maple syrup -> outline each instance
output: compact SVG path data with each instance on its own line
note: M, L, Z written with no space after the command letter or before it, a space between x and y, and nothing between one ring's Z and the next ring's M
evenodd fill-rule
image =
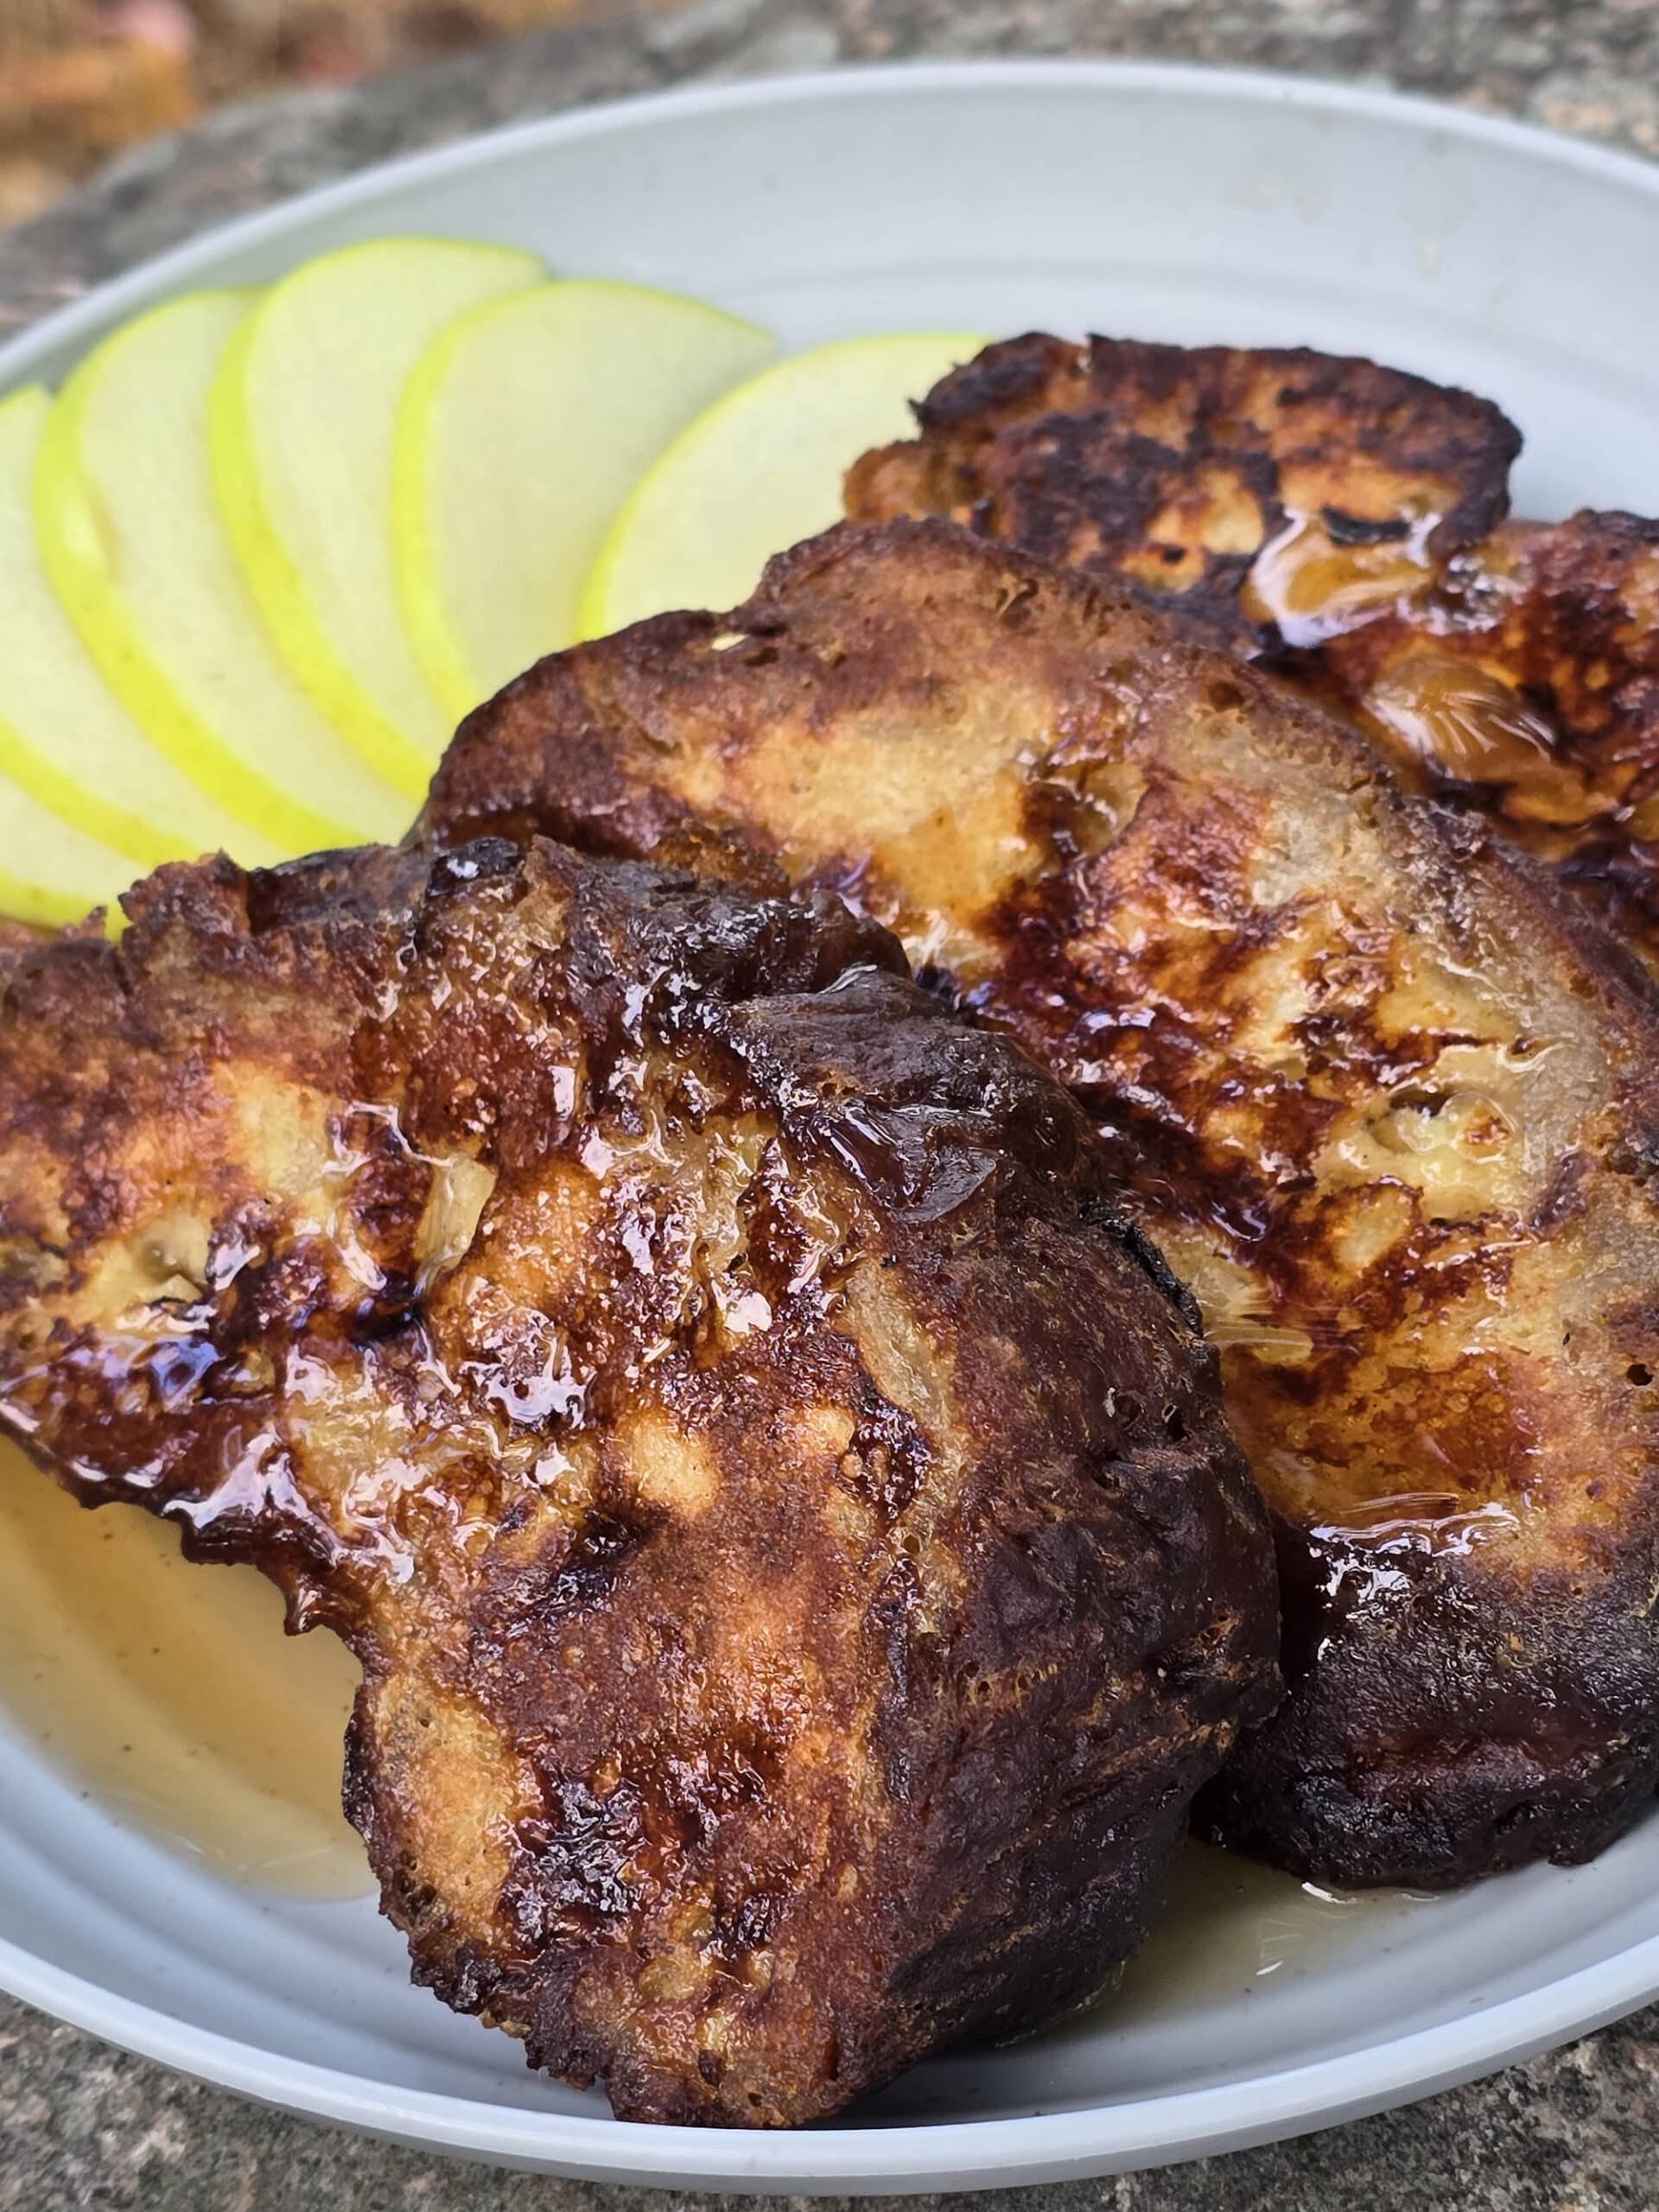
M346 1650L328 1636L284 1637L280 1596L253 1568L197 1566L181 1558L175 1531L134 1507L84 1510L0 1442L0 1701L12 1726L121 1823L139 1827L222 1877L305 1898L346 1897L372 1889L360 1843L339 1811L340 1745L357 1672ZM1337 1893L1195 1841L1177 1861L1167 1912L1109 1991L1087 2010L1109 2005L1115 2024L1147 2012L1199 2007L1338 1951L1370 1914L1410 1902L1406 1892Z
M1524 819L1574 824L1595 814L1599 801L1571 765L1558 759L1553 732L1511 685L1465 657L1421 648L1389 664L1362 695L1363 708L1407 753L1454 782L1510 786L1506 807Z
M281 1595L253 1567L195 1565L181 1557L177 1531L137 1508L118 1504L87 1511L29 1465L13 1445L0 1441L0 1706L11 1728L120 1824L143 1830L222 1877L299 1897L327 1898L362 1894L373 1887L361 1845L339 1808L343 1735L357 1680L357 1665L332 1636L285 1637Z
M1109 1990L1089 2007L1089 2024L1103 2013L1116 2028L1158 2013L1196 2012L1242 1994L1260 1995L1294 1981L1300 1972L1324 1964L1366 1936L1381 1916L1404 1914L1423 1901L1420 1893L1398 1889L1357 1891L1327 1889L1219 1847L1189 1840L1176 1863L1166 1910Z
M1252 620L1274 625L1287 645L1312 649L1420 594L1433 579L1427 543L1440 518L1432 514L1418 518L1403 537L1354 544L1335 543L1321 517L1293 512L1281 533L1260 547L1240 594L1241 610Z

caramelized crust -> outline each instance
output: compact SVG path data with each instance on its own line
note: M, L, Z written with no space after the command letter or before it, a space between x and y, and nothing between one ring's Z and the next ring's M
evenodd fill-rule
M1465 822L1402 793L1372 749L1254 669L1185 643L1128 594L929 522L836 531L774 562L759 596L731 616L670 616L542 664L465 724L437 778L425 828L435 842L544 826L615 852L698 851L700 866L837 888L897 930L938 989L1022 1042L1084 1101L1145 1224L1198 1296L1221 1357L1229 1415L1280 1523L1292 1696L1207 1800L1214 1832L1310 1872L1345 1881L1449 1882L1541 1855L1585 1856L1635 1814L1659 1773L1659 1638L1651 1618L1659 1325L1659 1214L1653 1194L1659 1024L1637 971L1554 888Z
M1520 447L1519 434L1490 403L1367 361L1298 350L1191 348L1093 337L1082 345L1033 333L989 347L945 378L916 408L921 437L866 454L848 474L847 510L857 520L941 514L1053 561L1121 575L1231 649L1255 652L1274 640L1274 609L1249 588L1262 550L1294 536L1300 571L1326 563L1330 590L1368 590L1372 607L1484 537L1506 512L1508 469Z
M1033 335L994 346L944 380L918 407L920 438L865 455L848 477L848 512L860 519L939 513L1047 557L1121 576L1231 652L1265 656L1361 728L1416 787L1493 819L1505 837L1554 868L1649 963L1659 968L1659 525L1624 513L1585 512L1558 525L1503 524L1518 434L1489 403L1359 360L1301 353L1180 347Z
M531 2063L608 2091L631 2119L773 2126L827 2115L944 2040L1023 2029L1091 1993L1144 1931L1195 1789L1276 1694L1274 1586L1266 1520L1220 1415L1214 1362L1167 1276L1122 1219L1085 1117L1007 1041L966 1029L907 981L893 940L827 897L791 905L533 845L480 842L441 861L372 850L247 877L226 864L166 869L133 895L128 935L0 950L0 1423L85 1502L136 1501L174 1520L193 1556L252 1559L286 1590L294 1619L338 1630L363 1663L346 1794L421 1981L524 2037Z
M1551 866L1653 968L1659 968L1659 524L1626 513L1584 511L1560 524L1508 524L1409 597L1295 659L1307 682L1351 715L1421 788L1493 818L1505 837Z

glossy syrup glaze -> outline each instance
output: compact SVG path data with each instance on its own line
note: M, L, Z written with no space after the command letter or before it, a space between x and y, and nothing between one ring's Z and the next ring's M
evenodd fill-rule
M147 1514L118 1506L89 1512L40 1476L13 1446L0 1443L0 1710L10 1728L91 1802L222 1878L308 1901L360 1896L373 1888L361 1843L340 1811L340 1747L359 1672L333 1637L285 1637L279 1596L251 1567L200 1572L181 1558L175 1533ZM1118 2024L1208 2006L1339 1958L1357 1928L1408 1900L1327 1891L1193 1842L1179 1859L1166 1910L1145 1944L1087 2012ZM1040 2032L1065 2036L1077 2024L1071 2019Z
M1198 651L1127 594L932 522L836 531L775 562L757 599L730 615L673 617L547 663L467 725L434 785L429 835L537 823L646 852L701 832L733 864L837 888L899 931L941 994L1018 1039L1084 1102L1116 1176L1202 1313L1221 1358L1230 1420L1281 1525L1281 1562L1297 1605L1298 1701L1244 1756L1297 1725L1309 1732L1229 1834L1340 1880L1445 1879L1554 1847L1638 1802L1653 1768L1659 1660L1643 1607L1656 1494L1658 1222L1648 1176L1658 1126L1659 1034L1644 996L1579 917L1456 817L1402 794L1371 749L1238 660Z
M1395 523L1360 536L1338 512L1285 508L1281 524L1239 568L1236 624L1205 600L1179 601L1184 616L1237 652L1265 658L1286 680L1355 724L1419 791L1491 820L1505 837L1556 872L1650 965L1659 964L1659 530L1625 515L1585 512L1560 525L1510 524L1447 556L1434 552L1447 517L1402 494ZM1112 566L1157 600L1177 599L1185 566L1122 557Z
M1086 2024L1116 2028L1160 2022L1242 1998L1268 2005L1308 1974L1337 1968L1354 1947L1375 1941L1381 1925L1406 1927L1425 1897L1407 1890L1345 1891L1272 1869L1240 1854L1192 1840L1177 1863L1166 1913L1116 1984L1090 2011Z
M1503 835L1559 874L1650 966L1659 963L1659 527L1624 514L1585 512L1560 524L1509 524L1427 576L1419 589L1326 636L1315 654L1293 656L1292 670L1343 710L1431 793L1491 819Z
M849 512L863 519L936 512L1051 558L1122 578L1207 639L1272 664L1358 726L1417 788L1479 817L1561 876L1650 965L1659 965L1659 524L1619 512L1585 512L1559 524L1508 524L1508 478L1520 436L1490 402L1363 360L1268 349L1192 348L1033 335L995 345L945 379L918 408L920 438L867 455L849 476Z
M1099 1979L1140 1940L1193 1793L1275 1694L1277 1637L1266 1518L1222 1421L1215 1375L1172 1284L1124 1221L1078 1109L1005 1040L959 1026L906 979L893 939L831 899L765 899L499 840L442 857L364 852L247 877L224 863L165 871L135 896L128 936L0 955L0 1421L80 1498L144 1503L179 1524L192 1555L257 1560L302 1618L339 1629L364 1669L347 1756L347 1804L423 1981L523 2036L532 2063L607 2088L627 2117L774 2125L823 2115L953 2035L1029 2024Z

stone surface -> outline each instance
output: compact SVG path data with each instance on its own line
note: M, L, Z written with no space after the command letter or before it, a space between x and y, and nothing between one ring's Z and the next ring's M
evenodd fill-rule
M1653 0L698 0L677 11L544 33L410 75L346 91L308 93L221 114L203 128L144 149L44 219L0 238L0 333L210 224L377 161L492 124L695 79L768 73L848 60L1010 53L1129 54L1236 63L1392 84L1659 154L1659 8ZM0 1999L0 2212L313 2212L320 2205L361 2212L652 2212L664 2196L508 2174L396 2150L274 2114L174 2076ZM1413 2107L1301 2140L1178 2169L970 2200L988 2212L1019 2202L1019 2212L1646 2212L1659 2202L1652 2145L1659 2109L1659 2008L1547 2057ZM680 2196L674 2212L739 2211L755 2199ZM918 2212L969 2199L918 2197Z
M806 2202L612 2189L439 2160L260 2110L123 2055L0 2000L0 2212L736 2212ZM1659 2104L1659 2009L1531 2064L1415 2107L1303 2139L1176 2168L1026 2191L865 2201L871 2212L938 2212L958 2205L976 2212L1646 2212L1659 2201L1653 2164L1653 2123Z
M501 123L689 80L926 55L1084 54L1190 59L1381 82L1541 122L1659 156L1659 10L1651 0L695 0L683 8L537 33L445 64L365 86L305 92L223 112L197 130L148 145L47 216L0 238L0 334L200 228L374 162Z

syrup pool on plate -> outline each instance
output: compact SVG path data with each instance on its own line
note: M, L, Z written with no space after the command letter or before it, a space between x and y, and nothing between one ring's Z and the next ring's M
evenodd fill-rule
M340 1810L342 1742L359 1671L343 1646L326 1632L286 1637L280 1594L251 1567L193 1564L181 1558L177 1529L125 1504L86 1510L28 1465L15 1446L0 1442L0 1712L6 1725L120 1823L144 1830L225 1878L302 1897L334 1899L372 1889L361 1844Z
M1137 1952L1096 1998L1041 2032L1056 2037L1150 2026L1201 2014L1239 1999L1262 2000L1339 1961L1345 1951L1374 1945L1380 1923L1404 1921L1430 1902L1421 1893L1396 1889L1359 1892L1329 1890L1224 1849L1188 1840L1175 1864L1166 1910Z
M1399 1890L1362 1892L1328 1890L1230 1851L1190 1840L1184 1847L1172 1879L1167 1910L1126 1968L1110 2002L1113 2024L1124 2024L1134 2015L1195 2008L1231 1994L1264 1994L1276 1978L1289 1981L1303 1970L1325 1964L1382 1914L1407 1910L1416 1899Z

